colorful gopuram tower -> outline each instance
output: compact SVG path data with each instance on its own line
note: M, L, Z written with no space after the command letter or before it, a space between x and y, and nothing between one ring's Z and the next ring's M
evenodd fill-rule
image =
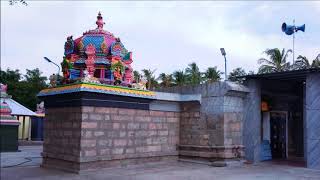
M73 39L73 35L68 37L65 43L64 59L62 63L61 62L65 84L74 82L80 80L90 81L96 83L126 86L130 88L133 80L131 62L132 64L132 53L127 50L121 42L120 38L116 37L111 33L103 29L104 23L103 18L99 12L96 23L98 28L83 33L83 36Z

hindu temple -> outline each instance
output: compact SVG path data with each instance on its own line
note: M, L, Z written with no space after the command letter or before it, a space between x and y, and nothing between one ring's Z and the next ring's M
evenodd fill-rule
M320 149L318 128L320 124L320 101L319 97L320 81L320 69L314 69L246 76L245 84L238 84L228 81L202 84L195 86L172 87L156 91L150 91L143 88L134 88L136 83L132 79L132 53L125 49L119 38L103 29L104 23L100 12L96 20L97 28L86 32L80 37L74 40L71 35L67 39L62 67L64 76L63 85L53 86L40 92L37 96L44 101L45 110L43 156L42 168L54 168L77 173L84 171L112 167L119 167L142 163L164 161L188 161L203 160L213 166L224 166L235 164L241 164L245 158L248 163L254 163L264 160L299 158L309 168L320 169L319 153Z
M65 43L64 59L61 64L63 69L64 83L70 83L85 77L94 78L96 82L99 82L103 84L116 84L126 86L131 86L132 80L133 80L131 63L133 62L132 57L132 53L127 50L122 43L119 37L116 37L111 33L103 29L105 23L100 12L99 12L96 23L98 28L84 32L82 36L75 39L71 36L67 37L67 41Z

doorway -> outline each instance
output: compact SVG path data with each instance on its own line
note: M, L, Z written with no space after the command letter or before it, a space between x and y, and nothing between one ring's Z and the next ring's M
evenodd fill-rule
M270 111L270 138L271 142L270 142L272 158L275 159L286 159L288 150L287 143L288 139L287 138L287 112L276 111L272 111L271 113Z

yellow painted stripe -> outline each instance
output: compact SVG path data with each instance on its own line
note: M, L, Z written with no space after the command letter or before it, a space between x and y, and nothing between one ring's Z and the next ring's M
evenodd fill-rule
M75 84L77 85L72 85L60 87L45 89L40 92L42 93L57 92L71 89L80 88L85 88L98 90L109 91L117 92L122 93L132 94L150 96L154 96L155 94L155 92L149 91L141 91L133 89L127 89L119 87L100 86L99 85L89 84Z

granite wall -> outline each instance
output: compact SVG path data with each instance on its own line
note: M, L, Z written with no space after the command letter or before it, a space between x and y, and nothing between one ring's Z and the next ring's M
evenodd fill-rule
M177 160L178 155L186 157L203 158L214 160L238 159L244 157L243 130L245 99L249 90L243 86L229 82L217 82L203 85L166 89L165 91L174 93L157 92L156 99L135 98L123 96L107 95L99 93L84 92L69 94L63 94L44 97L46 108L46 118L44 132L43 167L57 168L74 172L79 172L87 170L164 160Z
M80 162L80 157L81 123L82 116L81 113L81 107L66 107L62 108L46 108L46 115L44 123L44 133L43 150L42 154L43 160L42 167L60 167L72 171L79 168L77 163L72 162Z
M252 162L258 162L260 161L260 157L261 135L261 91L260 84L258 80L251 79L246 82L247 87L251 90L247 97L245 101L245 109L243 127L244 125L244 131L242 131L244 139L243 140L245 148L245 155L246 159Z
M205 158L220 160L240 158L244 156L244 150L242 133L243 123L244 99L248 91L244 86L230 82L218 82L214 83L208 83L196 86L173 87L173 88L160 89L161 91L185 94L201 94L201 105L192 103L181 103L180 134L179 155L183 156Z
M43 165L41 166L61 169L74 172L86 170L95 169L141 163L146 162L164 160L176 160L178 155L177 146L179 142L179 125L180 113L176 112L170 112L146 110L85 106L80 107L65 108L47 108L45 125L44 129L45 133L43 155Z
M305 101L306 101L305 108L305 131L304 129L305 135L304 139L305 147L305 154L307 162L307 168L320 169L320 74L317 73L307 75L306 84L306 88L305 92L306 96Z

